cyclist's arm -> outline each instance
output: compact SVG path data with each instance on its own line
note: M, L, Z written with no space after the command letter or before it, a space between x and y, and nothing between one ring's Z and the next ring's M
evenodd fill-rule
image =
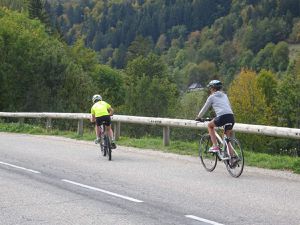
M90 120L91 122L95 122L96 118L95 117L95 112L93 106L91 109L91 115Z
M90 120L91 122L95 122L96 120L96 119L95 115L91 114Z
M197 118L202 118L207 111L210 107L212 105L211 98L210 96L206 101L206 102L198 114Z
M114 112L114 109L111 107L109 107L108 110L110 116L112 116Z

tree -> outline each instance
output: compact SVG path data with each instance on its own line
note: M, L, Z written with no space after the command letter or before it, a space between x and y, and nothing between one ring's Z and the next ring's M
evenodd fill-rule
M162 78L167 77L167 69L165 64L163 64L158 56L152 53L145 58L141 56L140 56L133 60L129 62L126 68L126 73L130 78L133 81L145 75L146 76L151 78L156 77Z
M295 16L299 16L300 10L300 4L298 0L277 0L277 5L278 3L277 10L278 14L281 15L286 15L287 13L288 12Z
M286 42L279 42L278 44L274 45L273 43L269 43L262 49L258 52L257 56L253 59L252 64L256 71L261 71L259 70L264 69L271 70L277 72L281 71L285 71L288 65L289 61L289 51L288 46Z
M254 69L255 67L256 71L259 71L263 69L270 70L274 69L273 68L273 61L274 63L273 57L273 53L275 46L273 43L269 43L264 47L266 48L261 49L253 60L252 63ZM275 72L275 67L274 70Z
M47 34L44 27L39 20L32 20L27 18L26 15L5 10L0 9L0 49L0 78L1 82L0 87L0 101L1 110L6 111L33 111L86 112L90 106L90 98L95 92L92 73L95 66L83 62L86 67L81 64L83 59L79 60L75 53L88 58L90 61L88 50L83 51L79 45L71 49L54 37ZM19 29L21 25L23 29Z
M297 19L294 19L292 31L290 34L289 38L289 42L292 43L299 43L300 41L300 21L297 17Z
M139 57L128 63L127 67L125 72L127 76L127 86L125 103L127 112L132 115L150 116L154 116L158 117L167 116L174 114L174 108L178 95L176 85L170 82L167 75L166 66L160 61L159 57L155 56L154 54L150 54L147 58Z
M208 40L208 41L204 43L204 44L201 48L199 52L200 56L200 60L206 60L217 63L220 59L220 50L219 50L217 45L215 44L213 40Z
M187 31L186 26L182 25L176 25L178 26L173 26L167 33L167 35L170 40L174 39L178 39L180 42L180 44L182 44L187 34Z
M250 124L268 124L268 115L270 114L270 110L265 101L265 98L260 88L258 87L257 83L256 72L249 70L242 70L239 75L235 78L229 88L229 97L235 116L236 122ZM262 137L256 135L250 136L240 135L241 141L249 148L258 151L266 148L265 144L266 140Z
M194 119L195 117L199 112L199 111L205 102L207 95L205 92L206 91L190 91L192 92L187 92L182 95L180 99L180 104L181 108L179 111L178 110L177 117L181 118L190 119Z
M284 75L281 81L279 82L277 90L277 94L275 103L278 120L278 124L276 125L294 128L300 128L300 92L299 94L300 86L300 56L289 67L287 72ZM299 141L286 139L280 139L273 145L277 145L280 150L280 153L284 152L284 154L288 153L299 156L300 154L300 150Z
M279 42L275 47L273 51L273 57L272 55L273 61L273 68L275 68L275 71L284 71L287 69L289 62L289 51L288 44L285 42Z
M265 97L266 103L268 106L272 106L274 104L277 94L277 84L278 82L275 75L272 71L262 70L261 70L258 75L257 80L257 84L258 86L261 90Z
M181 50L177 52L174 62L174 66L180 68L181 70L188 61L187 56L187 54L185 50Z
M95 71L93 73L94 80L94 84L96 91L95 93L100 93L104 99L109 99L108 101L117 108L124 104L125 98L125 90L123 76L120 71L113 69L108 66L104 65L96 65Z
M63 4L62 6L61 2L59 2L56 8L55 12L57 17L61 17L59 16L63 15L64 11Z
M300 91L299 93L300 87L300 78L299 73L300 57L295 61L289 68L287 72L284 76L282 80L278 85L278 93L276 101L277 109L279 117L280 125L291 127L300 128Z
M156 47L155 45L156 50L160 53L166 50L167 48L167 39L165 35L163 33L158 39L156 43Z
M235 47L232 42L227 42L229 41L225 42L224 43L221 48L221 56L223 63L230 65L234 65L236 60L237 51Z
M29 0L28 5L29 18L34 19L38 19L42 22L48 26L50 26L50 22L49 15L48 16L44 8L45 2L41 0Z
M213 78L216 73L216 66L214 63L204 60L206 61L203 61L197 65L195 64L188 64L185 70L189 79L189 84L196 82L201 84L204 85L211 79Z
M84 70L89 71L93 71L95 66L97 63L98 62L96 52L91 49L85 47L84 45L84 41L82 38L78 38L70 50L72 55L76 61L76 63L80 64L83 68Z
M23 10L27 9L27 2L23 0L1 0L0 3L0 7L5 7L9 9L21 11L25 11Z
M137 36L136 38L131 44L128 48L127 59L129 61L139 56L146 56L150 53L153 46L153 43L151 39L149 38L145 38L141 36Z
M261 20L257 20L253 21L250 25L244 27L241 31L241 40L242 46L251 50L255 53L259 52L266 44L271 42L273 43L277 43L283 39L287 38L289 31L289 26L286 21L282 18L275 17L271 19L267 17Z
M151 78L144 75L138 79L135 83L130 83L127 88L125 105L127 106L126 109L129 114L142 116L161 117L174 115L174 108L176 101L178 95L176 86L167 80L156 77Z
M172 40L171 45L171 47L166 51L162 57L164 61L165 62L166 62L169 67L173 67L174 65L174 61L178 51L180 51L179 44L177 41L178 40Z
M262 90L258 86L257 80L256 76L257 76L255 72L250 70L242 70L239 75L235 78L229 88L229 96L234 112L235 112L237 121L244 123L253 124L266 124L266 116L269 112Z
M126 50L125 46L121 44L119 47L119 48L114 49L114 50L112 58L112 62L111 66L115 68L121 69L122 67L123 69L126 63Z
M246 50L245 52L244 50L238 58L238 62L237 66L240 68L249 68L250 70L254 56L253 52L250 50Z

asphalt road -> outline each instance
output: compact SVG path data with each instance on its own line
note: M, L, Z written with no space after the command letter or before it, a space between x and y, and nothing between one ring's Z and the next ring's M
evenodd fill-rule
M100 155L97 146L91 142L71 140L65 138L16 134L0 133L0 225L66 225L99 225L178 225L192 224L204 225L211 224L244 225L269 224L300 225L300 176L287 172L266 170L249 167L245 167L244 172L241 177L237 179L230 176L222 164L218 164L217 169L211 173L206 172L197 158L118 146L118 149L113 151L113 160L109 161Z

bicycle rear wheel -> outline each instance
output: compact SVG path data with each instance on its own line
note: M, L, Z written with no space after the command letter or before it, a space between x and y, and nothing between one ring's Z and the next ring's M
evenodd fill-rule
M217 155L214 153L207 152L212 145L211 139L209 134L206 134L202 136L199 143L199 155L201 162L203 166L207 171L211 172L216 168L217 162Z
M109 162L112 158L112 155L111 152L112 154L110 141L108 137L108 136L105 136L105 140L106 152Z
M224 161L225 164L227 169L231 176L237 178L242 174L244 166L244 156L242 148L241 148L239 143L238 140L233 138L230 142L234 151L236 158Z

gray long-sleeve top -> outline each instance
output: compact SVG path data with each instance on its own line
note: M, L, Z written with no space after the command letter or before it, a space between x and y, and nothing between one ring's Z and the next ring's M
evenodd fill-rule
M217 117L222 115L229 114L233 114L229 100L226 94L220 91L215 91L217 92L212 93L207 99L205 104L200 111L198 115L199 118L203 117L204 115L210 107L211 106L212 106L215 112Z

